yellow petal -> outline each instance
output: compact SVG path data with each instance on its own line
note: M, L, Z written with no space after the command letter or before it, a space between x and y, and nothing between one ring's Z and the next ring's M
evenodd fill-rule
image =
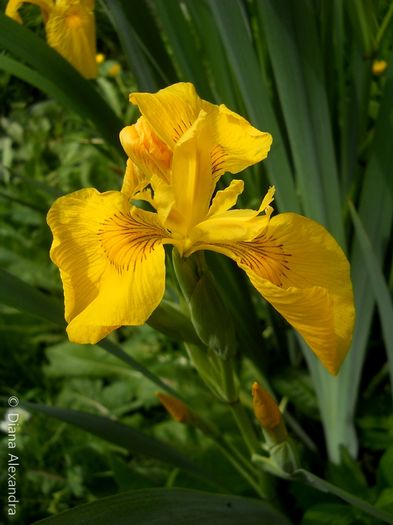
M93 11L94 6L94 2L85 0L73 1L63 1L57 2L51 10L46 25L47 42L52 47L74 66L85 78L95 78L97 74L96 52L95 19Z
M178 141L183 135L192 125L198 117L201 110L208 111L215 106L200 99L191 83L176 83L155 93L134 93L130 95L130 101L138 106L142 114L146 119L154 131L169 148L173 149Z
M188 256L201 249L210 249L210 247L206 247L206 243L213 243L219 245L223 245L237 241L246 241L254 238L267 226L268 217L260 217L258 221L254 221L259 212L255 210L244 209L234 209L218 214L218 213L199 223L194 226L188 235L190 242L185 255Z
M198 244L212 243L222 245L229 242L240 241L251 241L265 230L268 224L270 216L273 210L270 204L273 200L275 188L270 187L258 210L242 209L227 210L236 203L237 199L243 188L242 181L233 180L229 186L224 190L217 192L210 208L209 213L206 219L194 226L192 230L189 234L189 242L185 251L186 256L202 248ZM265 217L260 217L255 220L260 213L265 213Z
M51 258L60 269L63 283L65 299L65 318L69 324L67 330L70 340L80 343L94 343L101 339L115 328L124 325L139 325L144 323L160 302L164 293L165 279L165 255L163 245L166 234L158 222L157 215L137 209L130 209L127 197L119 192L100 193L93 189L86 189L62 197L55 202L48 214L48 223L52 230L54 239L51 250Z
M193 85L189 83L177 83L154 94L148 93L135 93L130 95L130 101L139 106L141 112L159 137L173 150L178 141L196 121L201 111L206 112L211 118L212 135L210 146L211 153L212 171L217 180L224 172L237 173L247 167L264 159L268 154L272 141L271 134L260 131L253 127L242 117L231 111L224 105L217 106L199 98Z
M167 227L183 235L187 235L191 228L207 216L211 198L215 187L215 182L211 172L210 143L210 124L206 114L203 110L194 124L179 141L174 150L172 166L171 185L174 201L174 205L168 218Z
M9 1L6 7L5 14L20 23L22 23L22 20L18 12L19 8L25 3L36 5L40 7L45 20L48 18L49 13L53 6L53 0L9 0Z
M241 241L229 243L200 245L200 249L210 249L227 255L235 260L239 266L245 270L254 286L287 320L302 336L330 373L337 373L350 345L354 322L354 310L353 295L348 262L343 252L331 235L320 225L309 219L293 213L282 213L268 220L266 216L253 219L257 223L265 220L265 226L258 237L248 242Z
M146 177L142 171L129 159L127 160L126 171L123 180L121 191L123 193L127 196L129 200L133 199L146 201L153 205L152 195L151 190L147 187L150 181Z
M216 214L220 214L228 210L234 206L237 202L239 195L243 192L244 186L244 182L241 180L232 180L229 186L223 190L218 191L215 196L209 209L208 218Z
M169 173L172 157L172 153L165 144L157 137L144 117L140 117L135 125L124 127L120 133L120 139L122 146L130 159L134 162L145 175L146 179L150 179L153 174L162 175L167 181L169 178Z
M235 174L256 163L266 158L272 143L272 136L268 133L262 132L252 126L244 118L228 109L224 105L220 105L217 112L214 115L214 148L212 152L212 170L216 177L220 177L223 173L228 172Z

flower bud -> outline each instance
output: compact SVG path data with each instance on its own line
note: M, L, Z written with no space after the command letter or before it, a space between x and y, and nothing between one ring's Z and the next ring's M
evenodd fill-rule
M253 407L255 415L263 430L267 441L273 444L278 444L288 440L288 434L280 411L276 403L268 391L255 382L252 387L253 403Z
M177 278L184 296L189 306L191 319L196 332L203 343L223 359L227 359L235 353L236 339L232 317L219 291L213 276L199 253L183 259L175 249L173 255L174 266Z
M164 393L158 392L156 396L167 411L176 421L183 423L188 423L192 422L192 415L187 406L180 400L174 397Z

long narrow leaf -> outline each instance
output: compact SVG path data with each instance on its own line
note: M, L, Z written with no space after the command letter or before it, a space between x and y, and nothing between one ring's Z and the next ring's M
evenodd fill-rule
M193 462L174 448L155 438L108 418L74 410L50 406L22 401L21 406L30 411L37 411L73 425L118 446L122 447L134 454L141 455L155 459L174 466L212 483L212 485L221 486L214 473L206 471L198 465Z
M105 3L107 6L123 48L128 59L128 62L135 77L139 90L155 91L158 86L155 76L143 50L141 43L131 23L127 13L121 0L111 0Z
M281 211L289 210L297 212L301 210L296 192L290 165L285 149L285 144L272 107L268 91L262 76L251 38L251 34L242 5L238 0L225 0L225 9L221 0L209 0L209 4L228 57L234 76L238 80L240 92L249 116L254 125L260 129L269 131L273 137L273 146L268 158L265 162L271 183L277 185L277 201Z
M173 51L173 56L180 75L180 80L193 82L196 87L199 94L205 98L211 98L211 93L209 85L206 79L206 73L204 67L202 54L199 48L194 29L185 15L182 4L177 0L154 0L152 4L156 15Z
M290 525L290 521L270 504L256 500L229 495L220 495L204 492L178 488L172 489L145 489L128 492L105 498L73 509L53 517L36 522L36 525L103 525L124 525L128 524L143 525L192 525L196 524L213 525L237 525L241 524L254 525Z
M350 211L355 228L357 237L361 248L363 252L363 257L373 289L381 321L382 329L385 345L387 351L389 367L391 383L393 384L393 334L392 330L393 324L393 304L389 289L382 272L378 260L373 251L372 245L368 237L360 218L351 202L350 205Z
M316 17L310 2L305 1L296 5L283 0L258 0L259 16L264 27L289 139L303 205L307 215L326 225L341 245L345 246L341 207L341 200L328 104L327 90L322 65L321 45L318 38Z

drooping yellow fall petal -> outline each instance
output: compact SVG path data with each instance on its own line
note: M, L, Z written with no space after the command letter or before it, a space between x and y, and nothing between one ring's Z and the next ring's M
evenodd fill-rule
M97 76L96 47L94 4L94 0L64 0L56 2L49 14L49 17L45 25L48 44L52 47L67 60L86 78L94 78Z
M67 332L71 341L82 343L95 343L117 327L124 325L142 325L162 300L165 283L165 257L163 245L166 234L158 222L157 215L130 207L127 196L119 192L100 193L94 189L85 189L60 198L54 204L48 214L48 222L54 238L51 250L51 258L61 271L65 298L65 317L68 324Z
M222 253L234 259L240 267L245 270L254 286L261 294L302 336L329 372L336 375L349 348L352 336L354 321L353 295L349 272L349 264L343 252L331 235L320 225L309 219L293 213L283 213L272 218L264 217L257 217L250 222L261 223L261 233L254 240L205 244L200 244L199 249L208 249Z

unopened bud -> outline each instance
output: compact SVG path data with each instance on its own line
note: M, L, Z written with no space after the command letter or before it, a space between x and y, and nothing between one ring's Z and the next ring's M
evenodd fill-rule
M288 434L283 419L282 415L275 401L266 389L262 388L259 384L255 382L252 387L253 403L254 414L261 426L267 439L274 444L282 443L288 439Z
M176 421L183 423L189 423L192 421L192 417L191 413L186 405L180 400L174 397L164 393L158 392L156 396L167 411Z
M201 341L223 359L231 358L235 352L236 344L236 339L232 316L216 284L213 274L209 271L202 254L198 253L186 258L181 257L177 250L173 250L173 260L176 276L184 296L188 304L192 323Z

